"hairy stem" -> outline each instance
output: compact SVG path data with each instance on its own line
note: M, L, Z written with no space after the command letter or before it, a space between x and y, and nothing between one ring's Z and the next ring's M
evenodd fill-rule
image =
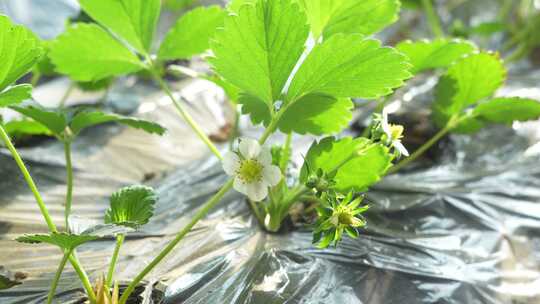
M288 166L291 154L292 133L288 133L286 139L282 152L279 165L281 171L284 175L286 172L287 166Z
M186 111L182 105L174 96L168 85L157 71L155 65L148 55L147 60L149 63L149 69L153 77L158 83L161 88L166 94L170 99L179 113L181 117L192 129L197 135L207 146L216 157L221 160L222 156L217 148L208 137L195 121L190 114Z
M436 38L440 38L444 37L444 33L442 29L441 23L438 15L434 7L432 1L434 0L421 0L429 25L433 33Z
M125 234L118 234L116 238L116 244L110 263L108 271L108 273L105 286L110 289L112 282L115 268L121 247L123 243L125 238Z
M213 208L220 202L223 197L233 186L233 180L231 179L225 183L219 191L202 206L187 225L183 227L181 231L176 236L141 272L132 281L124 292L120 300L119 304L125 304L131 294L135 288L146 275L167 256L194 226L201 219Z
M66 167L66 187L65 210L65 228L68 233L70 229L69 226L69 217L71 213L72 200L73 186L73 173L71 155L71 141L67 139L64 143L64 147Z
M51 304L54 298L59 281L62 273L68 260L70 255L71 255L71 250L70 250L66 252L65 252L58 267L52 282L49 292L47 300L47 304Z
M50 232L57 232L57 229L52 219L37 187L27 168L16 149L13 145L2 124L0 124L0 137L10 152L18 166L24 178L33 194L41 213L44 218ZM92 303L95 303L95 296L86 274L80 265L77 259L73 258L71 254L69 259L79 276Z
M449 123L434 136L430 140L425 143L409 157L403 160L393 167L388 170L388 175L396 172L415 160L422 155L431 147L436 143L451 130L455 124Z
M71 82L68 88L65 92L63 96L61 98L59 102L59 108L64 108L66 102L69 97L74 89L76 85L74 82Z
M90 303L94 304L96 301L96 296L94 292L91 284L87 275L79 261L74 251L69 257L70 262L78 275L86 291L89 298Z

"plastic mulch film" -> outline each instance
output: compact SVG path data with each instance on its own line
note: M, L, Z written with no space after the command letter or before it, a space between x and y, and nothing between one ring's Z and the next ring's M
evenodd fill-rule
M357 240L346 239L336 248L320 250L311 246L311 232L306 228L283 234L267 234L259 228L241 196L231 192L215 210L202 220L171 255L150 274L140 290L139 303L424 303L540 303L540 151L538 123L517 124L511 129L502 127L490 128L474 136L451 136L452 145L433 166L388 177L368 194L372 207L368 215L368 227ZM141 182L154 186L160 197L154 218L143 230L127 237L117 270L120 279L126 281L142 269L190 218L201 204L221 186L225 179L219 164L213 160L201 161L209 154L163 100L151 95L144 98L139 115L162 122L170 132L162 138L115 126L93 129L78 140L75 146L75 194L73 207L76 213L100 221L107 206L107 197L120 186ZM5 269L26 277L19 286L0 292L0 304L44 303L51 279L61 254L55 247L20 245L12 240L22 233L45 232L45 227L31 195L25 186L14 164L5 153L1 156L0 205L0 263ZM32 148L21 149L23 156L29 164L56 222L61 224L65 174L60 145L51 141ZM223 113L214 111L223 96L206 82L192 82L182 89L193 92L193 113L213 132L219 129L218 121L224 121ZM105 239L82 246L77 254L94 279L105 271L114 246L114 239ZM70 266L63 275L59 289L60 303L81 303L84 297L80 284ZM517 77L501 92L539 98L540 94L530 83L538 83L538 74L526 73L530 76ZM413 94L418 101L432 93L426 89L412 86L402 96ZM308 145L309 139L297 138L297 160Z

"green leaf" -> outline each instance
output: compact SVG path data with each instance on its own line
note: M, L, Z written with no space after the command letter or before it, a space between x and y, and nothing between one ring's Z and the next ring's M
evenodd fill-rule
M42 124L33 120L25 119L21 120L12 120L6 123L4 127L7 133L13 137L17 137L25 135L40 135L53 136L52 132L46 127Z
M157 200L157 196L152 188L144 186L129 186L119 190L112 195L110 201L110 207L106 212L105 219L105 223L110 223L129 227L133 228L137 228L147 223L153 214L155 204Z
M357 191L364 191L370 186L379 181L391 165L392 158L387 148L379 144L374 144L369 140L365 138L359 138L355 139L347 137L338 140L333 137L327 137L313 144L305 157L306 161L301 170L300 179L302 183L305 183L308 177L308 163L311 171L314 172L321 168L325 173L330 173L336 169L340 164L343 164L334 177L336 183L335 188L342 193L346 193L352 190ZM359 150L364 152L360 154L357 154Z
M524 121L536 119L540 118L540 102L535 100L516 97L504 97L500 98L497 98L481 103L473 110L473 115L477 118L492 123L496 123L509 124L515 121Z
M223 89L226 95L232 103L237 104L240 97L241 92L240 91L237 87L226 81L217 75L213 74L203 77L203 78L214 83Z
M137 129L141 129L149 133L153 133L161 135L165 133L166 129L156 123L141 119L109 113L105 113L97 111L89 112L91 111L84 111L76 114L73 118L70 124L71 131L76 135L86 128L93 126L110 122L114 122L126 125Z
M409 70L410 66L406 57L390 47L381 47L379 40L363 39L361 35L355 34L337 34L320 44L316 45L301 66L295 76L288 91L288 102L309 94L320 94L346 98L351 97L357 97L367 99L375 99L390 94L394 88L404 85L404 80L411 77Z
M313 94L315 95L306 95L290 106L283 114L279 122L278 127L282 132L287 133L293 132L301 134L306 134L319 135L337 133L343 130L349 123L352 118L352 114L353 104L351 100L347 98L335 98L331 96Z
M254 125L263 124L264 126L268 126L271 120L271 114L270 109L268 104L256 97L252 95L244 93L240 93L237 103L241 105L241 114L249 114L251 120Z
M57 136L61 136L68 124L65 114L60 112L56 110L48 109L44 108L37 104L27 104L20 106L11 106L10 108L39 123L40 123L47 128L54 134Z
M273 101L279 100L282 91L287 80L303 51L309 32L306 19L298 5L290 0L260 0L253 4L246 4L241 6L238 14L232 14L226 17L224 23L224 28L217 30L215 40L211 44L212 49L215 57L208 58L216 72L229 82L238 87L243 91L269 104Z
M23 101L31 98L32 86L28 84L23 84L19 85L16 85L8 88L1 92L0 93L0 107L4 107L17 104Z
M254 4L254 3L259 0L234 0L230 1L227 7L227 9L231 11L231 12L238 13L238 10L239 12L241 6L245 4Z
M0 92L13 83L29 71L38 60L42 54L42 49L38 38L29 30L22 26L14 25L8 17L0 15L0 56L1 60L0 71Z
M81 245L87 242L99 239L99 236L89 235L83 235L71 234L54 232L50 234L44 234L26 235L16 238L17 242L33 244L45 243L57 246L65 250L72 250Z
M434 106L435 117L446 118L448 119L453 116L459 116L469 106L473 105L486 98L492 96L495 92L502 84L506 76L506 71L504 66L497 54L483 53L476 53L461 59L449 68L446 74L440 78L435 91L435 101ZM446 121L436 120L439 125L444 125Z
M211 6L209 7L200 7L190 11L181 17L166 35L161 45L158 53L158 57L163 60L182 59L188 59L195 55L203 52L210 47L209 42L210 38L214 36L217 27L222 25L226 14L219 6Z
M78 0L81 6L85 12L100 24L119 36L129 43L134 48L139 52L144 54L150 51L153 36L160 14L160 0Z
M86 24L80 23L71 27L51 44L50 57L58 72L69 76L76 81L95 81L114 76L135 72L145 68L139 58L113 37L99 26L94 24Z
M299 0L304 8L311 26L314 37L321 37L321 33L325 40L338 33L356 33L364 35L371 35L381 30L385 27L397 21L400 8L400 4L398 0L364 0L360 1L356 0Z
M412 72L416 74L427 70L439 68L445 68L451 65L453 62L467 54L469 54L476 50L476 47L471 43L467 41L454 39L455 40L441 39L432 41L424 40L414 42L410 41L405 41L398 44L396 49L408 56L413 66Z

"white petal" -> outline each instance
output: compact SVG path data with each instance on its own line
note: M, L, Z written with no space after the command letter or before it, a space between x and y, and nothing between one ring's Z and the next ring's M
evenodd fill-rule
M247 190L247 196L253 201L258 202L263 200L268 194L268 185L264 182L257 182L259 183L254 183L246 184Z
M383 132L387 134L387 136L391 137L391 133L390 126L388 122L388 112L387 108L383 108L382 115L382 119L381 126L383 130Z
M236 153L232 152L227 152L223 158L222 163L222 164L224 171L229 175L234 175L237 170L239 169L240 165L240 159Z
M238 177L234 179L233 188L237 191L246 195L248 191L247 184L243 182L240 178L239 179Z
M398 140L394 140L393 143L394 148L395 148L403 155L407 157L409 156L409 153L403 144Z
M272 166L268 166L264 167L263 172L263 181L271 186L275 186L281 181L282 177L281 170L276 166L270 165Z
M261 150L261 148L259 144L256 140L248 138L242 138L239 145L239 150L243 157L247 159L252 159L258 156Z
M266 148L267 147L262 147L260 153L257 158L257 159L261 165L265 166L270 166L272 163L272 157L270 149Z

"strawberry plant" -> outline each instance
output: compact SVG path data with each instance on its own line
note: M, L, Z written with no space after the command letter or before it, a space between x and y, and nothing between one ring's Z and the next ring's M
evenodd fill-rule
M0 137L14 159L33 194L49 230L45 233L20 236L17 241L29 244L45 243L58 247L63 256L52 281L47 301L52 304L64 267L70 262L82 283L90 303L127 303L138 284L171 253L196 224L233 189L244 196L261 227L271 233L279 232L295 204L306 204L313 211L313 243L320 249L338 245L345 235L356 239L367 222L363 215L370 207L364 200L367 192L387 174L402 169L448 133L474 133L491 124L508 124L540 117L540 102L531 99L497 96L496 91L504 82L507 72L497 53L487 52L464 40L439 39L399 43L395 48L386 46L372 36L397 20L401 3L396 0L319 0L234 0L225 10L216 6L195 8L179 19L158 45L154 43L154 34L161 10L161 0L80 0L81 7L97 24L75 23L56 40L45 46L26 28L14 24L6 17L0 16L0 50L4 62L0 68L0 107L7 107L25 116L25 122L0 122ZM78 229L70 220L74 187L71 145L83 130L105 123L116 123L161 136L166 129L155 122L91 109L64 108L48 109L30 101L32 85L16 83L22 76L46 63L42 59L45 52L57 71L81 82L107 82L114 77L146 71L172 101L180 115L220 161L228 179L175 236L132 280L121 294L115 274L125 236L149 222L159 197L152 188L136 185L125 187L112 194L103 223L86 229ZM163 77L164 62L190 58L209 49L207 61L215 74L203 76L222 86L240 109L260 131L258 138L238 137L224 156L202 131L173 93ZM60 231L52 219L36 185L6 130L45 134L63 143L66 163L65 229ZM432 105L432 120L440 131L410 156L402 141L405 134L404 126L390 123L386 105L393 93L413 76L434 71L440 73ZM76 253L78 247L105 236L113 237L116 242L106 274L99 278L94 289ZM356 98L380 101L365 136L355 137L343 135L352 120ZM306 135L313 140L298 171L294 169L295 138ZM434 10L430 1L421 1L428 13ZM13 286L14 282L1 277L4 286ZM431 24L437 32L436 18ZM177 65L176 71L187 72Z

